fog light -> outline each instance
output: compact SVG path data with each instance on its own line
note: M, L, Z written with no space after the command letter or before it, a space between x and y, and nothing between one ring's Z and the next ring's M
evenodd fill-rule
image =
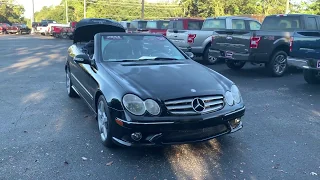
M142 136L143 135L139 132L136 132L131 134L131 138L136 141L137 141L141 140Z
M241 119L240 118L236 118L236 119L229 121L230 124L232 128L235 128L239 126Z

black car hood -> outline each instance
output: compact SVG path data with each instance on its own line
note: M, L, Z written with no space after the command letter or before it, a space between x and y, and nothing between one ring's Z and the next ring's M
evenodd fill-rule
M174 61L164 61L158 62L154 61L132 62L104 62L102 65L128 93L134 93L144 98L153 97L162 100L174 99L182 97L201 96L205 95L222 94L231 86L232 82L223 76L191 60L181 61L182 62Z

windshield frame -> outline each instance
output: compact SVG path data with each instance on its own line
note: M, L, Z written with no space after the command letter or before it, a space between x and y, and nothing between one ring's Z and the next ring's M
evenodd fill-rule
M166 39L166 41L172 45L177 51L181 53L184 58L184 60L193 60L188 56L179 48L166 37L160 34L150 34L132 33L115 33L109 32L111 33L105 32L104 33L100 33L96 34L95 39L95 45L98 45L97 50L95 47L95 51L98 50L97 56L99 56L96 58L98 62L103 63L120 62L122 61L111 61L103 60L103 52L101 48L102 46L102 40L103 36L147 36L162 37ZM136 61L139 62L139 60ZM96 56L95 54L94 56Z

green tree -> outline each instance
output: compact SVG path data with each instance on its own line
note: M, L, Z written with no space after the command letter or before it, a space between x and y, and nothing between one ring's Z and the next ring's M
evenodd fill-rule
M2 0L0 3L0 22L13 23L17 22L18 23L24 22L24 18L21 16L24 14L24 10L25 11L23 6L16 4L17 3L13 0Z

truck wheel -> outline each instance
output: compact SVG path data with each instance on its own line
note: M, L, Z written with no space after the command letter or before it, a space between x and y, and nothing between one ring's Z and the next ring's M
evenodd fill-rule
M282 51L277 51L272 57L271 61L270 62L266 64L266 66L272 76L276 77L280 77L283 76L286 71L288 66L287 63L287 56L288 56L286 52Z
M247 63L242 61L237 61L231 60L233 61L228 60L227 59L226 64L230 69L235 70L239 70L244 67L244 65Z
M303 72L305 81L309 84L320 84L320 76L319 72L312 70L306 70L306 68Z
M204 61L209 64L216 64L218 62L218 58L214 57L209 55L209 50L210 46L208 46L207 48L206 46L205 52L204 50L203 57L202 55Z

